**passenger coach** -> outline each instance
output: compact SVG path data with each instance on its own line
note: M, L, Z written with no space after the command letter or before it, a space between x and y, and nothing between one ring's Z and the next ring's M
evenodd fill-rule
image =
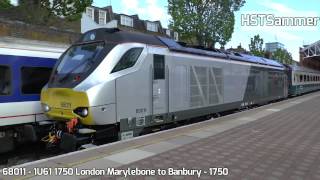
M0 38L0 145L0 153L9 151L13 149L15 145L24 142L33 141L37 140L35 125L38 125L49 119L42 112L40 101L40 92L43 86L48 82L52 69L58 58L66 48L62 45L55 44L51 44L35 41L12 38Z
M286 72L283 65L272 60L239 53L223 52L213 49L198 49L184 46L170 39L145 34L121 31L117 29L97 29L85 33L81 39L64 53L55 66L48 85L42 90L41 101L48 117L58 122L56 127L51 134L56 134L56 140L68 146L80 136L91 134L87 137L101 138L117 135L121 140L137 136L150 127L158 127L168 124L200 116L211 115L217 112L241 108L256 104L264 104L268 102L288 97L288 88ZM69 143L63 143L67 138Z
M288 70L289 86L289 95L292 96L300 95L302 94L320 89L320 72L315 70L310 69L305 67L297 66L288 66Z

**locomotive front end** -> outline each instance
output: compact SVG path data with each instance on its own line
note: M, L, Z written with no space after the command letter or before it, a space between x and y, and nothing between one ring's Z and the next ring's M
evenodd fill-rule
M90 111L90 107L88 99L87 93L74 91L73 89L63 88L50 88L42 90L41 96L42 106L43 110L50 119L58 121L68 121L75 118L79 120L81 124L88 125L94 125L92 113Z
M111 54L113 49L119 44L112 42L108 42L102 35L95 31L92 31L85 34L79 42L73 45L61 56L53 69L49 82L41 91L41 100L42 108L46 116L55 122L49 135L43 140L54 144L63 138L63 134L69 134L74 139L79 134L89 134L91 138L97 131L94 126L114 126L115 121L114 82L108 78L106 71L115 57Z
M89 102L89 98L88 90L101 82L99 82L99 78L91 78L104 59L115 45L107 43L103 41L90 41L87 42L76 44L70 47L62 56L54 68L50 79L47 86L41 91L41 99L42 107L46 115L53 120L60 121L68 121L75 118L84 125L95 125L92 114L89 107L92 106Z
M77 119L82 125L101 125L111 123L109 122L103 122L93 115L100 116L102 115L97 112L97 107L103 110L105 116L109 109L114 109L111 107L105 107L106 104L114 104L114 86L112 80L108 81L108 69L114 60L116 59L114 49L118 45L117 40L109 40L109 36L113 37L113 32L108 32L107 30L100 29L87 32L79 41L71 46L59 59L54 68L47 86L42 89L41 96L41 101L43 110L47 116L53 120L60 122L70 121L72 119ZM102 92L104 93L103 97L107 97L104 99L100 97ZM94 121L95 118L98 122Z
M124 85L133 81L127 81L128 74L139 74L139 63L138 59L142 60L147 54L141 55L146 46L145 44L138 41L144 41L145 35L135 36L129 33L120 31L116 29L108 29L102 28L86 32L80 40L80 41L71 46L59 59L54 68L48 83L42 90L41 95L41 100L43 111L50 119L54 120L51 133L43 140L55 144L75 144L73 140L78 138L82 140L84 136L90 137L89 141L90 143L98 139L118 138L121 120L118 115L118 110L119 104L123 103L123 98L119 98L118 94L119 85ZM68 139L67 143L62 143L63 139ZM141 71L141 75L145 76L144 71ZM137 112L133 107L130 111ZM150 66L145 66L148 71ZM129 41L127 37L132 37ZM126 91L119 91L120 93Z

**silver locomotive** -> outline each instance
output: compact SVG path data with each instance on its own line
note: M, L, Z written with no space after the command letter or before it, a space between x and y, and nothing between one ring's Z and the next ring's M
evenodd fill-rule
M125 139L137 136L148 129L201 116L211 115L215 113L233 109L237 109L256 104L264 104L271 101L286 98L288 94L287 76L283 65L272 60L239 53L223 52L213 49L198 49L185 46L167 38L139 33L121 31L117 29L107 29L103 28L90 31L84 34L82 38L68 49L60 58L55 67L47 86L43 88L41 95L42 106L47 116L60 124L55 129L52 137L62 142L65 139L77 139L78 135L89 134L91 138L117 136L121 139Z

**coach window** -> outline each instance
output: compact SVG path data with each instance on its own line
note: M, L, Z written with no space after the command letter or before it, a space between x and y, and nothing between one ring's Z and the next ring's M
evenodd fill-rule
M52 68L42 67L22 67L21 70L21 90L22 94L40 94L42 88L45 86L49 79L51 72Z
M140 55L143 49L144 48L133 48L129 50L121 57L121 58L117 64L113 69L111 73L112 73L126 69L131 67L134 66Z
M154 80L161 79L165 79L165 62L164 57L165 56L161 55L154 54Z
M11 93L11 71L9 67L7 66L1 66L0 64L0 96L4 96L12 94Z

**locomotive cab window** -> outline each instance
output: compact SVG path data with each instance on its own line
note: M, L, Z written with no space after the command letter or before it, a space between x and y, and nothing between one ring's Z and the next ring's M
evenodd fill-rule
M163 55L160 55L154 54L154 80L161 79L165 79L165 60Z
M144 48L133 48L129 50L121 57L121 58L114 68L111 73L112 73L126 69L131 67L134 66L140 55L143 49Z
M61 58L61 60L56 70L58 74L65 74L72 73L79 74L87 72L94 67L94 65L99 59L99 55L101 55L105 45L102 41L97 43L92 43L81 45L75 45L70 48Z
M51 68L43 67L22 67L21 70L21 90L22 94L38 94L40 93L43 86L45 86L49 79L51 72L52 69Z
M8 66L4 66L0 65L0 96L4 96L12 94L11 93L11 71L9 67Z
M116 45L115 43L104 42L100 41L90 42L79 44L75 44L70 47L59 59L56 66L53 70L54 74L52 75L53 77L48 84L48 87L62 86L65 87L74 87L80 83L94 71L104 59L112 50Z

